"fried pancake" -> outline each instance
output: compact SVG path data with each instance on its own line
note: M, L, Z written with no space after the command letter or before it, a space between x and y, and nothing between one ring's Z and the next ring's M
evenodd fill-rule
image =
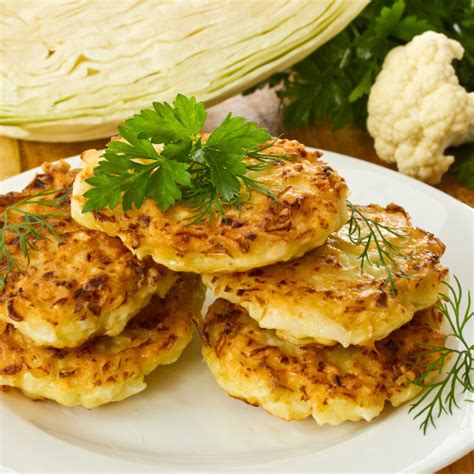
M399 206L390 205L386 208L375 205L360 207L366 216L396 229L406 237L402 238L386 235L390 242L401 247L400 252L408 258L397 258L400 269L406 273L406 278L392 265L397 293L394 295L386 281L387 274L383 268L365 264L362 275L360 256L363 247L351 243L348 237L348 225L329 237L326 244L297 260L241 273L204 275L202 280L219 297L243 306L262 328L276 329L279 336L297 344L316 343L328 345L339 343L346 347L352 344L365 345L381 339L410 320L415 312L436 304L442 281L448 273L439 263L445 247L434 235L411 226L409 215ZM378 260L373 243L370 252L372 261Z
M259 406L272 414L285 420L302 420L312 415L318 424L336 425L347 420L356 421L362 419L369 421L381 413L387 400L395 407L415 397L422 390L418 385L409 384L425 371L419 365L433 361L436 354L412 357L424 350L420 345L425 344L444 346L445 337L438 331L443 315L434 307L418 313L410 322L370 348L353 346L347 349L339 345L329 347L315 344L304 346L296 346L277 337L275 331L260 328L244 309L220 298L210 308L205 321L203 331L208 343L203 348L203 355L218 384L232 396L255 406Z
M5 237L6 247L20 267L13 267L2 292L0 288L0 319L13 325L37 344L58 347L77 347L94 335L106 334L111 336L119 334L130 319L149 303L152 296L156 293L163 297L177 279L176 274L148 259L140 261L129 252L119 239L81 227L70 217L69 202L66 194L65 208L59 209L37 204L28 204L20 208L32 213L53 213L60 216L44 218L57 234L45 229L29 251L29 264L21 250L17 234L7 230ZM38 175L24 191L0 196L0 214L6 208L40 192L59 191L44 197L50 199L69 192L76 173L65 162L55 165L44 165L44 174ZM23 216L15 212L8 212L9 223L24 222ZM8 264L7 257L3 254L0 263L0 274L5 274Z
M60 349L39 347L10 324L0 323L0 384L18 388L27 396L34 399L48 398L66 406L78 406L93 408L106 403L122 400L145 389L144 377L160 365L170 364L176 361L192 338L192 318L199 316L205 292L197 276L181 277L164 299L154 296L150 304L131 320L123 332L115 337L101 336L79 348L71 349Z
M166 212L162 212L153 200L147 199L140 209L133 209L124 213L120 205L115 210L105 209L99 212L81 213L86 200L83 195L90 186L84 181L91 176L101 154L95 150L90 150L81 155L86 167L79 173L74 186L72 204L72 216L81 224L89 228L103 231L112 236L118 236L131 251L140 258L151 255L155 261L173 270L200 273L240 271L288 260L300 256L324 243L328 235L342 226L347 219L346 198L348 190L344 180L321 159L321 152L311 152L296 141L279 140L264 152L270 154L287 154L292 160L281 161L259 172L249 172L248 176L260 180L265 187L270 187L279 198L279 202L261 192L253 192L251 201L240 209L228 208L222 220L207 221L190 225L192 213L183 203L173 206Z

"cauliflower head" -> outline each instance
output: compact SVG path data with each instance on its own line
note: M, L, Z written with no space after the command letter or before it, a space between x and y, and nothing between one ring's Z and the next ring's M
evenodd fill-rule
M368 103L368 116L367 127L375 142L375 149L381 159L390 163L396 163L400 172L436 185L453 162L455 157L443 154L446 148L474 140L474 93L469 93L461 86L451 63L454 59L462 59L464 50L460 43L439 33L428 31L416 37L406 45L393 48L386 57L382 68L371 90Z

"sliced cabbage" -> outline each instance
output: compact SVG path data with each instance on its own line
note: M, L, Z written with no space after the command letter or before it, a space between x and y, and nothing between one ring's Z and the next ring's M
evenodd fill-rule
M218 102L257 83L266 77L297 62L342 30L367 4L368 0L124 0L117 1L67 0L40 1L34 0L3 0L0 28L2 32L0 43L0 134L23 139L47 141L71 141L93 139L113 135L118 123L156 100L173 100L178 92L195 96L209 104Z

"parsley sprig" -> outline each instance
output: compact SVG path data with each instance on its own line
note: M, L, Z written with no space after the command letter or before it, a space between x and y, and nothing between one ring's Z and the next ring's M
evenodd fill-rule
M107 148L92 177L86 180L92 187L83 195L88 199L82 211L87 212L107 208L113 209L120 204L125 212L134 206L140 209L146 197L153 199L161 210L165 211L178 202L184 202L192 211L192 223L222 215L227 206L239 207L248 200L254 190L273 196L270 189L248 175L248 171L258 171L285 157L263 153L271 137L266 130L257 126L255 122L247 122L242 118L228 114L224 121L211 133L206 141L202 140L201 132L207 115L203 103L179 94L172 105L165 103L153 103L153 110L144 110L118 127L119 135L127 141L110 141ZM161 149L152 144L161 144Z
M409 257L401 252L402 248L389 240L392 237L402 239L407 237L401 230L389 226L370 218L358 207L347 201L350 214L348 222L348 237L351 243L358 246L362 246L362 251L358 258L360 261L362 274L366 264L373 267L383 267L387 275L386 281L389 285L393 294L397 294L394 278L394 267L396 272L397 276L406 277L405 273L400 266L398 259L405 259ZM372 249L375 249L377 257L374 259L371 255Z
M60 189L41 192L27 197L14 204L8 205L0 215L0 291L4 290L8 277L14 269L21 270L22 267L11 252L9 246L13 240L27 260L27 266L30 262L30 250L37 250L36 243L47 231L59 242L60 238L53 224L47 219L54 218L62 219L71 217L66 211L68 206L67 201L68 191ZM31 212L24 208L29 205L37 205L53 209L49 212Z
M463 289L458 279L455 275L455 287L444 281L448 290L447 294L442 294L439 303L439 307L449 325L451 333L447 336L456 339L458 347L443 347L432 345L422 345L422 352L412 356L415 360L421 356L433 355L437 356L433 361L422 366L423 373L412 382L426 390L422 396L411 406L409 412L416 412L414 418L422 420L420 427L425 435L430 425L436 428L435 420L443 414L453 414L454 409L459 407L457 398L460 390L462 394L469 393L474 393L474 386L471 377L474 370L474 345L469 345L464 334L467 325L474 317L474 312L471 308L471 295L468 290L465 308L463 310ZM441 378L433 382L429 381L433 373L437 373ZM448 370L443 373L443 369L452 358L453 361Z

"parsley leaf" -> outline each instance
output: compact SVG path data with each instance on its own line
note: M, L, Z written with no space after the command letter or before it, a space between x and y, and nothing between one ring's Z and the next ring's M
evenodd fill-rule
M173 162L168 160L163 162L163 164L155 173L151 175L150 184L150 188L148 196L154 200L163 211L167 209L181 199L182 195L179 185L190 185L190 176L187 170L187 166L185 163ZM135 203L137 208L141 207L141 203Z
M153 103L154 110L144 110L139 114L126 121L126 128L130 133L142 138L149 139L152 143L165 145L162 154L170 158L179 158L189 152L198 132L200 132L207 116L203 103L198 103L194 97L189 98L183 95L179 94L173 103L173 107L167 103Z
M242 117L233 117L229 113L224 121L210 134L208 141L203 145L205 159L209 166L211 171L211 180L216 188L217 192L221 194L225 200L229 201L239 195L241 184L238 178L244 176L247 171L247 167L243 160L250 153L257 151L259 145L268 141L271 137L264 129L257 127L256 122L250 122L246 123Z
M386 36L395 33L402 16L405 9L405 2L402 0L398 0L390 7L385 6L381 8L380 14L375 20L374 28L376 33L381 36Z
M221 194L225 201L229 201L240 194L240 182L237 177L245 174L247 170L245 165L242 161L242 155L234 155L230 154L220 155L218 151L210 149L205 152L205 158L211 172L211 181L215 187L217 192Z
M246 176L247 172L260 170L280 159L288 157L261 153L273 143L265 145L272 136L253 122L247 122L242 118L228 114L224 121L209 135L207 141L203 142L200 133L206 118L204 104L179 94L172 105L165 103L153 103L153 110L143 110L117 129L125 141L111 141L94 171L94 175L85 181L92 187L83 194L87 199L83 213L108 207L112 210L120 204L125 212L133 207L140 208L146 198L153 199L163 212L178 202L183 202L194 211L192 222L198 222L206 218L211 219L216 214L221 216L228 205L238 207L248 200L253 190L272 195L260 182ZM153 146L159 143L162 148Z
M246 153L256 149L259 145L267 141L272 137L262 128L258 127L255 122L245 122L245 119L241 117L234 117L229 113L221 124L211 133L205 147L215 149L225 153L236 154Z
M84 207L83 212L102 209L106 207L113 209L122 202L122 208L127 212L134 204L137 208L142 205L144 200L150 193L150 177L160 169L164 161L148 139L140 138L125 126L123 125L118 127L119 134L129 142L112 141L107 144L107 148L103 155L104 159L100 161L94 172L94 176L85 181L93 187L83 194L88 199Z

